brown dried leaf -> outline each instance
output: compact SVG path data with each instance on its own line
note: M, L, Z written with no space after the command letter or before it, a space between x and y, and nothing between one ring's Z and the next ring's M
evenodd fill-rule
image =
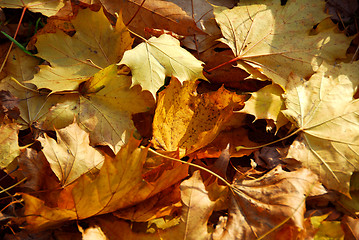
M235 195L230 197L229 212L229 217L222 217L213 234L213 239L254 239L261 237L265 234L274 229L285 221L285 227L295 227L302 228L303 226L305 207L304 201L307 196L322 194L326 192L319 182L317 176L305 168L292 172L284 172L279 165L261 178L253 180L236 181L234 184L236 188L234 190ZM276 239L276 233L269 235L269 239Z

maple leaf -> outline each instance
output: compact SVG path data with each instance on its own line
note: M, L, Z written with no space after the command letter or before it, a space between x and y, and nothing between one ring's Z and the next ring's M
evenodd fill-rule
M353 96L358 84L357 78L358 74L358 64L342 64L334 67L324 65L320 68L318 73L314 74L309 81L305 81L300 78L293 75L289 82L285 100L288 109L283 111L286 117L294 123L300 133L298 137L289 149L287 158L294 158L301 162L305 167L309 168L320 176L320 179L327 188L333 189L348 195L350 178L352 172L358 169L358 158L359 146L358 142L359 122L358 114L359 110L359 101L353 100Z
M232 9L228 9L224 7L214 7L215 18L221 29L223 37L220 40L231 48L235 56L239 67L249 72L255 77L263 79L262 73L274 81L284 87L290 72L294 72L301 77L307 77L314 73L324 60L331 64L338 58L345 58L346 51L351 39L342 34L333 32L335 25L331 28L329 28L315 34L310 34L310 30L317 24L329 16L323 11L325 2L320 0L313 1L309 0L302 1L290 0L282 7L280 2L260 0L254 1L249 0L245 1L241 1L239 6Z
M39 88L48 88L54 91L76 90L79 84L93 75L101 69L119 61L125 51L131 47L133 41L126 27L122 21L121 17L119 17L115 27L112 27L102 10L94 12L89 9L79 10L79 12L75 19L71 22L74 26L76 30L75 35L71 37L60 31L38 35L36 45L38 52L38 56L50 62L51 66L40 65L40 72L36 74L34 78L26 82L35 84Z
M64 6L64 4L62 0L40 0L36 1L32 0L0 0L0 7L5 8L26 8L33 12L39 12L46 16L51 16L55 15L58 11L58 10Z
M131 119L131 114L135 113L148 111L154 105L154 101L152 97L149 93L142 93L139 86L130 88L131 84L131 77L123 75L117 75L117 66L113 64L95 74L94 77L87 81L81 89L82 95L75 95L71 98L64 100L51 109L51 110L44 118L43 122L40 124L42 128L48 128L52 129L54 123L71 123L75 115L82 128L83 126L90 134L90 140L92 145L109 145L115 153L127 142L131 134L135 129L134 125Z
M105 158L95 149L89 146L89 134L80 128L76 122L64 128L56 131L56 135L57 141L51 138L46 135L42 138L37 139L42 143L43 148L42 150L52 169L60 181L61 185L68 185L83 174L95 169L100 169Z
M28 194L22 194L25 201L25 216L29 228L34 229L46 228L53 225L72 219L84 219L96 215L103 214L134 205L153 196L176 183L188 175L188 166L177 164L173 164L171 168L167 166L163 168L162 174L151 181L144 180L142 174L142 166L146 160L148 148L138 148L140 141L132 139L119 152L114 159L106 155L104 163L98 174L92 178L84 174L72 184L64 187L55 202L53 207L46 206L44 201Z
M4 168L8 166L20 153L20 149L18 145L18 138L17 133L18 135L19 126L15 123L12 123L8 124L4 124L0 126L0 168Z
M325 190L318 181L318 177L310 171L304 168L291 172L284 172L279 165L261 178L252 180L236 180L234 184L234 191L235 195L230 197L230 202L228 207L229 213L229 217L221 218L212 235L213 239L257 239L281 224L286 220L288 220L287 224L293 225L300 228L303 228L305 206L304 201L306 196L324 194ZM273 235L271 239L276 239Z
M210 239L210 234L208 230L208 220L216 206L223 198L227 196L228 192L226 187L217 185L215 186L209 186L210 190L207 190L199 171L196 171L189 179L182 182L180 186L181 190L182 209L180 217L175 217L170 220L163 220L153 221L152 225L156 225L151 233L144 234L133 231L128 223L124 222L123 220L111 218L111 216L97 218L95 221L101 228L105 232L108 237L114 236L118 236L125 233L127 239L171 239L175 240L186 239ZM214 194L209 192L217 192Z
M176 151L179 147L181 156L191 153L210 143L218 134L222 125L232 114L234 106L243 104L244 96L238 95L227 90L222 87L216 92L201 94L196 93L197 84L194 82L184 82L183 87L178 80L173 78L167 88L160 93L153 122L153 135L155 147L162 148L167 151Z
M14 48L10 53L9 57L6 62L4 69L8 76L10 76L14 78L18 81L22 83L33 78L35 73L36 73L36 67L39 63L39 59L30 56L20 49L18 48Z
M140 44L133 49L126 51L122 59L118 64L121 65L123 64L128 66L131 70L132 76L132 86L138 84L143 88L141 89L150 91L155 98L157 90L164 85L165 76L176 77L180 82L199 79L205 79L205 78L202 72L202 62L196 59L194 56L184 49L180 47L180 42L176 39L166 34L162 34L159 38L153 37Z
M113 14L123 11L123 15L124 21L132 31L145 37L145 28L165 29L184 36L190 36L196 33L204 34L196 25L196 22L192 19L191 15L189 15L173 2L158 0L147 0L143 2L139 0L113 1L109 0L100 0L106 10ZM127 9L124 12L123 9Z
M17 98L17 107L19 108L20 114L19 118L17 120L18 123L25 127L28 127L39 121L41 122L41 118L45 117L51 107L64 100L62 96L57 96L53 95L49 97L47 92L40 92L24 86L13 78L7 77L0 82L0 89L6 90L8 91ZM56 127L60 128L59 126Z
M285 92L283 90L278 84L271 84L273 85L268 85L262 88L256 92L252 93L251 98L245 102L245 107L239 112L250 114L255 116L255 120L260 119L273 119L277 126L277 130L278 129L289 121L282 115L281 111L285 109L284 101L281 95Z

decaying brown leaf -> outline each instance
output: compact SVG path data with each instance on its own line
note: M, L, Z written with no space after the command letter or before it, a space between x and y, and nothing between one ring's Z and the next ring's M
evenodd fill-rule
M302 229L304 219L303 214L305 210L305 197L312 195L318 195L326 193L325 189L321 186L316 175L306 169L301 169L297 171L289 172L283 171L280 165L259 179L238 181L234 183L234 196L230 196L229 213L229 217L222 217L213 234L213 239L255 239L261 237L284 224L284 227L294 226ZM270 239L276 239L275 232L271 235Z

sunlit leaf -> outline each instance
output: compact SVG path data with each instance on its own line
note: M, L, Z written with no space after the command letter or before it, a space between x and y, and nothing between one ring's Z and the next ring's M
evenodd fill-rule
M262 73L277 83L284 87L290 72L294 72L301 77L306 77L311 75L321 64L324 60L331 64L338 58L345 58L346 51L351 39L346 37L344 34L334 32L335 25L333 23L331 28L325 29L315 34L309 33L314 26L329 17L324 11L325 2L320 0L307 0L303 1L289 0L283 7L279 1L251 0L246 1L240 1L239 6L229 9L222 7L215 7L214 12L216 20L222 31L223 37L221 41L229 46L232 50L237 59L238 66L244 69L253 75L262 78L264 77L259 75Z
M63 0L33 0L0 0L0 7L9 8L26 8L33 12L39 12L48 17L54 15L58 12L58 10L64 6Z
M359 101L352 99L357 86L358 64L343 64L336 67L330 67L323 65L318 73L314 74L308 82L295 76L290 79L286 96L286 104L288 109L283 112L295 125L301 133L289 149L288 158L293 158L301 162L305 167L309 168L319 175L321 180L327 188L336 190L348 195L349 189L350 177L354 170L358 170L358 161L359 145L358 141L359 125ZM350 73L346 75L341 72L344 71Z
M222 87L218 91L209 93L199 94L196 91L197 84L193 82L184 82L183 87L177 79L172 79L170 84L164 91L160 93L153 123L153 127L154 143L157 148L162 148L167 151L175 151L179 148L182 154L187 154L195 151L211 142L218 134L222 125L232 115L233 107L243 104L244 96L231 92Z
M75 19L71 22L75 27L76 31L75 35L71 37L59 30L55 33L47 33L37 36L36 46L38 51L38 56L50 62L51 66L44 65L40 66L40 72L29 82L34 84L39 88L48 88L54 91L74 90L78 88L79 83L83 82L100 70L120 60L125 50L129 49L132 43L132 39L120 16L115 27L112 27L102 10L94 12L89 9L79 10L79 12Z
M148 90L155 96L159 88L164 85L164 81L166 76L178 78L177 79L181 82L192 80L193 81L200 78L205 79L202 73L202 62L198 60L191 54L183 48L180 47L180 42L176 39L166 34L162 34L159 38L153 37L147 41L138 45L136 48L125 52L123 58L119 63L119 65L123 64L128 66L131 70L132 74L132 85L139 84L143 90Z
M43 149L42 150L52 169L62 185L67 185L82 175L92 170L100 169L105 158L96 150L89 145L89 134L80 128L76 122L67 127L57 131L57 141L46 135L42 138L38 138L42 145Z

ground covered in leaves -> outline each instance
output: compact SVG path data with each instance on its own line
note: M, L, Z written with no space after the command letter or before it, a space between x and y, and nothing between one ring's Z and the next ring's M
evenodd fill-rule
M359 209L359 106L357 89L359 84L358 43L358 2L353 0L340 1L306 0L271 1L257 0L193 0L189 1L171 0L80 0L76 1L46 0L0 0L1 35L0 106L0 239L277 239L359 239L359 223L357 216Z

